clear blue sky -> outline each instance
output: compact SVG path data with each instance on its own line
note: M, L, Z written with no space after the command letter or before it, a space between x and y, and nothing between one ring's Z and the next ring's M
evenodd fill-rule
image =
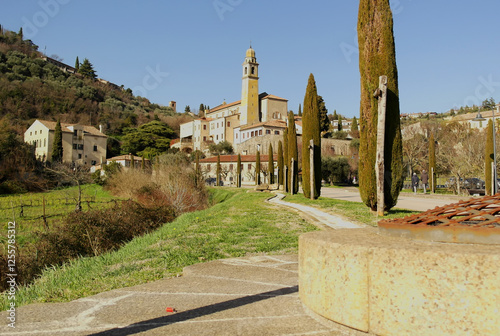
M315 74L318 91L324 98L330 113L334 111L349 117L359 114L359 77L356 28L358 1L313 0L309 1L285 0L151 0L136 1L88 0L7 0L2 3L0 22L5 28L16 31L23 25L26 38L30 38L48 55L56 54L70 65L74 65L76 57L90 59L99 77L129 88L157 103L166 105L171 100L177 101L179 111L188 105L197 110L201 103L214 107L225 99L229 102L239 100L241 93L241 65L251 40L260 66L259 90L289 99L289 108L296 112L303 99L309 73ZM433 0L392 0L391 5L393 10L401 107L401 113L434 111L444 112L455 106L472 105L490 97L500 101L500 4L498 0L455 1Z

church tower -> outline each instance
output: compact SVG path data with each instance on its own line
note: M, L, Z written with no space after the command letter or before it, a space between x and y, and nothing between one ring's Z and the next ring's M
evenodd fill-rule
M260 121L259 115L260 111L259 111L258 74L258 67L259 65L256 60L255 53L251 46L246 52L245 60L243 64L242 93L240 109L240 125L251 125Z

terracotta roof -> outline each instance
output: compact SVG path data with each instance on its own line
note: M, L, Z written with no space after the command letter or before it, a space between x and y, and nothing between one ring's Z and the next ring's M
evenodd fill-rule
M110 158L107 159L108 162L116 161L120 161L124 160L126 161L130 161L130 156L132 155L122 155L118 156ZM142 157L136 156L134 156L134 161L142 161ZM144 158L145 161L149 161L149 159Z
M222 109L225 108L237 105L241 103L241 100L227 104L222 104L214 108L209 110L207 113L212 113Z
M251 129L257 127L265 126L270 127L282 128L286 128L286 122L282 120L270 120L272 121L263 122L246 126L240 128L240 130L246 130Z
M269 94L261 98L264 99L273 99L278 100L287 101L289 100L273 95Z
M83 125L75 124L61 123L61 126L62 132L73 133L68 127L74 126L78 125L82 127L84 131L93 135L98 136L107 137L106 135L102 133L96 128L92 126ZM55 129L57 122L53 121L42 120L36 119L50 130L55 130Z
M223 163L236 163L238 155L232 154L234 155L221 155L220 158L220 162ZM241 155L241 161L242 163L247 162L256 162L256 155ZM212 156L214 157L211 157L200 160L200 163L217 163L217 156ZM261 164L262 163L266 163L269 159L268 155L260 155ZM274 161L277 161L279 155L275 154L273 155Z

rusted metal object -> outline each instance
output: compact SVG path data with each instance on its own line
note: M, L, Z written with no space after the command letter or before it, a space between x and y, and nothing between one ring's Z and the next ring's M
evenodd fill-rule
M500 194L495 195L472 199L432 209L425 212L397 219L385 219L380 221L378 225L380 232L389 235L443 242L464 243L500 244Z

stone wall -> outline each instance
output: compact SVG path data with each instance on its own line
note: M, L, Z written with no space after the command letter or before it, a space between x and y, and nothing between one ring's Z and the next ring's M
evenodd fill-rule
M377 335L416 335L420 336L451 335L500 335L500 294L499 275L500 253L498 246L484 245L434 243L380 235L375 228L334 230L309 233L301 236L299 240L299 294L303 303L315 312L331 320L358 330Z

